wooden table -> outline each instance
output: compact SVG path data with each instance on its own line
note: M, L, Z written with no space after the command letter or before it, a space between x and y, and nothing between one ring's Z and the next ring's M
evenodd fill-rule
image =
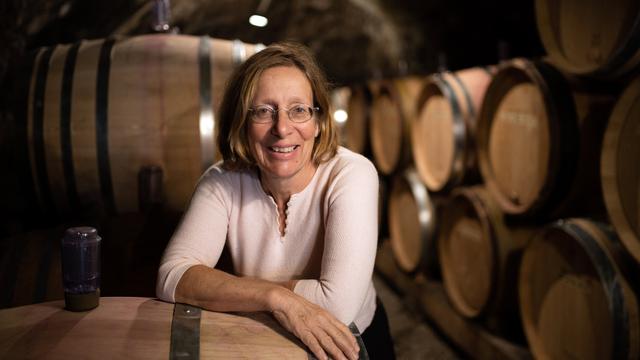
M64 310L64 301L55 301L0 310L0 359L38 358L59 359L106 359L124 358L149 359L167 359L170 355L172 322L175 305L150 298L122 297L102 297L98 308L85 312L72 312ZM308 359L309 355L302 343L285 330L267 313L219 313L202 310L200 322L200 357L204 359L235 359L239 358L288 359Z

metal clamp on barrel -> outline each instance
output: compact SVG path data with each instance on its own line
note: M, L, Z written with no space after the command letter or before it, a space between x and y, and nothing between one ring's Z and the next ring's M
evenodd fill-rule
M361 334L355 323L352 322L349 326L349 328L354 336L355 336L357 342L360 349L358 356L359 360L369 360L369 357L366 348L362 339Z
M200 329L201 309L199 308L184 304L176 303L174 309L171 327L170 359L199 359Z
M215 145L214 140L215 118L212 101L211 64L211 48L210 39L207 35L200 37L198 49L199 79L200 111L199 125L201 148L201 164L203 172L214 163Z
M245 45L242 41L235 39L232 43L232 59L234 67L239 65L245 61L247 57Z

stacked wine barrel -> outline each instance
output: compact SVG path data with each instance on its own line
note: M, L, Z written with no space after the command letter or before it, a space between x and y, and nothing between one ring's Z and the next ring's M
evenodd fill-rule
M122 38L89 40L37 49L33 57L33 66L27 77L29 84L27 109L17 125L26 136L18 150L26 149L28 162L24 167L33 188L32 192L44 220L33 227L46 228L0 239L0 285L6 290L0 298L0 307L9 307L62 298L59 251L60 240L65 228L81 224L96 227L103 238L103 295L124 295L153 296L157 264L201 173L218 158L214 144L215 111L221 100L223 89L233 69L262 47L235 41L180 35L157 34Z
M526 341L535 358L639 358L640 354L639 282L640 256L640 54L640 2L628 0L607 4L597 1L576 2L536 0L536 10L540 35L548 54L542 59L514 58L493 66L381 81L355 86L353 102L359 106L353 132L368 125L370 154L361 147L351 148L368 155L389 183L387 216L390 246L399 269L411 276L426 275L428 281L441 282L452 306L458 313L509 339ZM363 87L371 96L362 101Z
M190 198L195 183L204 169L213 164L217 157L214 142L215 110L220 102L224 85L234 67L261 47L242 42L181 35L156 34L117 39L88 40L71 45L60 45L40 49L36 55L31 78L27 122L27 142L32 177L40 208L47 214L65 214L96 210L111 215L140 211L139 179L144 168L153 167L161 171L162 200L168 209L182 211Z

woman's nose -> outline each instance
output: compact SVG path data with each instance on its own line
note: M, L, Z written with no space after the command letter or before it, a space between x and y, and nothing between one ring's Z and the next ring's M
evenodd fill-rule
M281 137L287 135L291 130L291 125L288 116L287 112L283 110L275 112L272 130L274 134Z

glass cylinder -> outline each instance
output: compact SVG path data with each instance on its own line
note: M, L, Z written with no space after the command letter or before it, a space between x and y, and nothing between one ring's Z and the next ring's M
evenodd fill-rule
M95 228L89 227L74 227L66 230L65 234L61 242L61 253L63 282L65 297L65 305L67 310L74 311L84 311L92 309L98 306L99 302L100 292L101 267L100 258L101 239Z

